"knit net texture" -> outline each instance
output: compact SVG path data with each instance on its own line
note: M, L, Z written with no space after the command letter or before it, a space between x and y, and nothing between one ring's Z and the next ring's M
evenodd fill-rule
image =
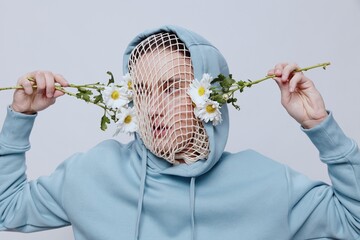
M134 99L134 105L138 119L139 134L145 145L153 154L166 160L171 163L176 164L184 162L190 164L200 159L206 158L209 153L209 144L208 137L202 122L194 116L194 107L190 98L187 93L190 84L194 77L190 53L186 47L175 34L167 33L159 33L149 37L136 46L132 52L129 59L129 71L133 81Z

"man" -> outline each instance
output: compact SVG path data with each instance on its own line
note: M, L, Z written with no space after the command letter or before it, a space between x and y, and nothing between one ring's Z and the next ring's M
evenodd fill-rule
M321 96L311 81L301 73L293 72L299 67L294 64L279 64L267 74L276 74L275 79L280 88L283 106L300 125L319 151L321 160L328 165L332 186L312 181L298 173L251 150L233 154L224 151L229 127L227 106L219 107L218 124L199 120L193 103L188 95L190 86L194 78L201 79L204 74L214 77L220 74L229 74L226 62L217 49L200 36L188 30L171 25L139 34L129 45L124 55L124 73L129 72L133 79L134 105L139 121L139 129L134 141L126 145L113 140L105 141L87 152L74 155L60 165L52 175L28 183L25 176L25 153L29 148L29 135L37 112L49 107L62 93L54 89L54 82L66 87L67 83L63 77L49 72L33 72L19 79L18 84L25 88L16 91L0 136L0 229L27 232L72 225L76 240L93 239L295 239L358 239L360 230L359 150L355 142L345 136L335 121L331 112L327 112ZM28 77L34 77L38 89L34 89ZM214 103L209 113L218 106Z

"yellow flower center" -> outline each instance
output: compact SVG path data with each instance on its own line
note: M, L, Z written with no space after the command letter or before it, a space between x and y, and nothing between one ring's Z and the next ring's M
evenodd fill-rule
M132 89L132 82L130 81L128 81L127 85L129 89Z
M203 96L205 93L205 88L201 86L198 90L198 92L199 96Z
M124 122L124 123L129 124L132 120L132 119L131 115L129 115L125 117Z
M113 100L117 100L120 96L120 93L119 92L115 90L115 91L112 92L111 97Z
M206 108L206 112L209 113L213 113L217 110L216 109L214 105L207 105Z

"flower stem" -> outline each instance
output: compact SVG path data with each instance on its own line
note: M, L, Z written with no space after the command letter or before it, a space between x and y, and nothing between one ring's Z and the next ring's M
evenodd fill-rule
M235 83L236 87L228 92L230 93L228 94L233 95L233 93L245 87L250 87L253 85L257 84L266 80L275 78L277 76L275 75L268 75L263 78L253 81L243 82L245 81L239 81ZM294 70L294 72L302 72L307 71L312 69L322 67L323 69L327 69L325 68L330 65L330 62L327 62L318 64L308 67L307 67Z
M12 90L21 89L24 87L20 86L11 86L13 87L8 87L0 88L0 91L8 90Z
M93 84L86 84L82 85L68 84L70 85L66 87L74 88L78 88L76 89L83 88L87 88L99 90L103 90L104 86L105 86L104 84L97 83Z
M83 84L79 85L73 84L67 84L66 86L62 86L58 83L54 83L54 88L58 91L70 96L98 106L103 109L104 113L101 122L101 129L105 130L112 119L116 123L118 120L117 116L118 110L117 108L108 107L104 100L103 96L103 92L109 84L113 84L117 88L125 87L118 85L114 84L114 80L113 76L111 72L107 72L111 77L107 84L102 83L98 82L89 84ZM20 85L16 85L16 86L0 88L0 91L11 90L24 89L24 87ZM34 90L38 88L36 80L34 77L27 77L27 80L31 82L32 86L31 86ZM73 91L69 91L65 88L71 88L76 89Z
M105 85L100 83L97 83L93 84L87 84L81 85L69 84L69 86L67 86L63 87L59 85L55 85L55 89L62 92L67 95L77 98L78 98L76 94L65 90L66 87L74 88L79 89L84 88L88 88L98 90L103 90L103 89ZM23 89L23 86L11 86L13 87L8 87L0 88L0 91L9 90ZM106 111L108 110L108 108L101 104L94 101L90 99L88 102L96 105L102 108ZM30 77L26 78L33 83L35 80L34 78ZM37 88L37 85L35 85L31 86L35 89Z
M307 71L312 69L321 67L325 69L326 69L326 67L330 65L330 62L325 62L327 63L322 63L311 66L310 67L302 68L294 70L294 72L302 72ZM276 75L269 75L261 79L254 81L248 82L249 84L247 85L253 85L259 83L268 79L270 79L276 77Z
M77 95L71 92L67 91L62 87L58 86L56 86L55 89L60 91L67 95L77 98L78 98ZM109 109L107 108L103 105L99 103L97 103L94 101L90 99L91 100L86 101L88 102L96 105L104 109L105 110Z

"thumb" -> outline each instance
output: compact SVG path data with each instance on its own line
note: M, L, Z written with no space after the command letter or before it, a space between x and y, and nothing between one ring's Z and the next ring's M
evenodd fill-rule
M56 98L57 98L64 95L64 92L58 90L57 89L54 93L53 97Z

